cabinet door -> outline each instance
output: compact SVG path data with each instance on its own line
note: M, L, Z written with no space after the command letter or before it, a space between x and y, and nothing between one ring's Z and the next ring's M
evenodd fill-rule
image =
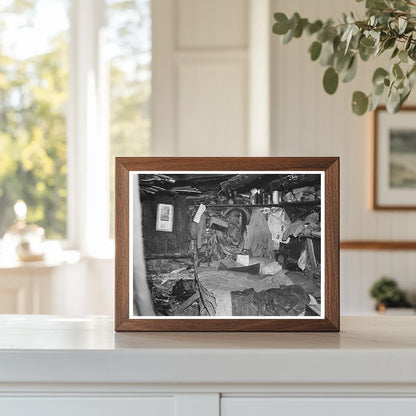
M32 275L28 273L5 270L0 269L0 314L29 314L33 313L33 282Z
M133 397L67 397L54 397L41 396L39 397L18 397L0 398L0 414L10 416L98 416L175 416L175 400L173 396Z
M283 398L261 397L246 398L230 397L224 397L221 401L221 416L279 416L283 415L300 416L349 416L354 415L377 416L389 416L393 415L408 416L416 416L416 398L393 398L389 399L379 398Z

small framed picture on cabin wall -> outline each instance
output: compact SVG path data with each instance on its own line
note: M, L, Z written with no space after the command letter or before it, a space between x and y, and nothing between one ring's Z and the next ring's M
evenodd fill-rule
M339 158L116 158L116 331L339 331Z
M172 232L173 230L173 205L169 204L158 204L157 206L156 231Z
M373 209L378 210L416 210L416 107L404 107L400 113L390 114L384 107L380 107L374 113L373 168Z

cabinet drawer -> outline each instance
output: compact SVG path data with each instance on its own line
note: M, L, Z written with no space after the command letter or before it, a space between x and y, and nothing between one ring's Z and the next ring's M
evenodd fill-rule
M116 416L120 415L127 416L174 416L175 412L175 400L173 396L133 397L71 397L67 396L57 397L40 396L42 397L0 397L0 414L10 416L75 416Z
M335 415L340 416L362 415L369 416L389 416L393 415L408 416L416 416L416 398L393 398L389 399L379 398L283 398L261 397L244 398L234 397L224 397L221 401L221 416L251 416L254 414L257 416L277 416L290 414L292 416L331 416Z

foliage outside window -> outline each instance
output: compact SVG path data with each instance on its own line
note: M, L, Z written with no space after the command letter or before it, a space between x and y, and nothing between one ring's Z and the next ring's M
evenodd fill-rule
M149 154L150 134L151 63L151 0L107 0L107 46L110 76L110 218L110 235L114 237L114 157L119 156L144 156Z
M67 234L67 197L67 175L75 173L67 171L67 120L69 107L69 75L71 71L69 60L72 0L3 0L0 5L0 239L14 219L13 206L17 199L23 199L28 205L27 221L44 227L48 239L65 239ZM114 156L139 156L148 154L150 130L151 60L151 0L103 0L95 7L105 7L106 17L106 42L107 66L109 85L109 121L109 139L109 144L110 176L109 203L111 214L110 224L101 224L113 233L114 213Z
M68 96L69 3L65 0L5 0L0 7L0 238L14 219L13 206L17 199L23 199L28 205L27 221L45 227L47 238L66 238L67 196L66 182L67 168L66 111ZM54 23L49 17L54 14Z

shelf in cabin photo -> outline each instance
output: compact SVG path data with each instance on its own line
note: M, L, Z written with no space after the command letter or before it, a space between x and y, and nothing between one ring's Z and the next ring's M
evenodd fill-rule
M207 208L213 207L220 208L230 208L228 207L244 208L253 207L251 208L274 207L284 207L293 206L312 205L310 206L316 205L320 205L322 200L315 200L313 201L306 201L290 202L286 202L275 204L206 204ZM201 203L192 203L191 206L199 206Z

